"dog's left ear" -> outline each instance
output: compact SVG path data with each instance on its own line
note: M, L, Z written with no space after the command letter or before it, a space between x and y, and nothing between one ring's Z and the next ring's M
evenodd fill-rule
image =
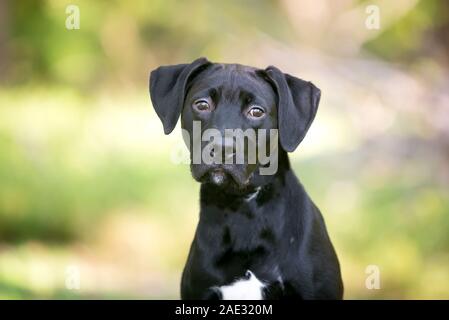
M194 74L211 64L206 58L199 58L191 63L166 66L162 66L152 71L150 75L149 85L149 89L152 103L155 110L163 125L165 134L171 133L175 127L181 113L184 102L188 81L192 78Z
M314 85L310 82L305 81L288 74L285 74L275 67L271 66L264 70L273 84L278 94L278 121L280 141L282 148L289 153L295 150L305 136L316 114L321 95L321 91Z

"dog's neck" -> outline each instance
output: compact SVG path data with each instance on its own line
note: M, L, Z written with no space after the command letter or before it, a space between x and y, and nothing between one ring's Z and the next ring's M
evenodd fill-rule
M199 224L197 230L197 239L206 239L207 246L212 247L214 251L218 252L217 263L226 258L226 250L232 250L238 252L255 252L256 256L261 247L261 242L268 241L269 245L274 245L282 236L285 226L292 222L285 217L286 203L282 198L290 197L290 192L286 192L285 188L290 189L294 176L290 166L287 154L283 150L279 157L279 164L277 173L271 176L265 176L255 177L251 191L239 194L226 192L223 188L210 184L202 184L200 194L201 207ZM252 236L259 233L263 239ZM217 237L210 237L211 231ZM237 274L244 271L238 270Z

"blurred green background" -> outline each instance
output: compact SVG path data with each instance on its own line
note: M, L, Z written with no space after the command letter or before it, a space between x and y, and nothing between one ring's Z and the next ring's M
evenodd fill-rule
M185 63L206 55L211 61L236 62L261 67L275 65L284 71L314 82L323 92L318 115L304 142L291 156L295 170L311 196L322 211L341 263L347 299L372 299L449 298L449 2L442 0L361 1L353 0L321 1L306 0L192 1L157 0L137 1L0 1L0 298L179 298L179 280L198 218L198 185L191 179L188 166L176 164L172 160L183 147L179 127L171 136L164 136L148 96L148 75L152 69L162 64ZM66 6L76 4L80 11L80 30L66 30ZM380 290L370 290L365 287L367 265L377 265L380 270ZM368 5L378 5L381 28L371 29L366 27ZM67 283L73 269L79 273L80 289L72 289Z

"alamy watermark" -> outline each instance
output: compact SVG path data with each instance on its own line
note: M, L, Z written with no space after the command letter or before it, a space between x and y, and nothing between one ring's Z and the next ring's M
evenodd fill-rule
M65 274L65 283L66 289L71 290L80 290L81 288L81 274L79 269L78 266L73 265L66 267Z
M78 6L76 5L71 4L66 7L65 12L67 15L65 22L65 26L67 30L76 30L80 29L80 10Z
M365 27L370 30L379 30L380 28L380 10L379 6L375 5L368 5L365 10L365 13L368 15L365 20Z
M178 148L172 151L171 160L176 163L185 163L214 165L227 164L259 164L259 171L261 175L272 175L276 173L278 168L278 129L225 129L223 134L220 130L212 128L201 130L201 121L193 121L192 132L182 129L182 134L187 147L191 152L191 157L187 156L183 151Z
M381 288L380 283L380 270L379 266L375 265L368 265L365 270L365 274L369 275L365 278L365 287L370 290L378 290Z

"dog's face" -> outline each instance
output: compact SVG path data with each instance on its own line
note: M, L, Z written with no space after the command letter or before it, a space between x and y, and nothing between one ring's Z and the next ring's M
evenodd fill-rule
M193 125L195 121L201 126L201 135L185 134L188 146L200 145L203 152L210 145L209 155L217 157L216 161L195 163L191 157L191 169L193 177L197 180L203 182L210 182L218 185L229 186L246 187L261 164L257 156L254 161L250 161L248 154L252 149L256 154L261 148L261 139L258 139L258 133L265 135L267 150L270 144L269 129L278 129L276 99L275 92L262 73L253 68L237 65L214 64L196 76L189 85L184 103L181 120L182 128L189 133L193 133ZM218 140L211 143L206 139L200 139L205 137L210 129L215 130L220 134ZM254 133L240 139L234 136L231 137L229 129L242 129L238 132ZM239 141L242 143L243 159L238 163L236 154ZM190 146L191 155L195 152ZM269 150L274 154L277 150Z
M312 84L283 73L274 67L260 69L234 64L214 64L202 58L189 64L161 67L153 71L150 78L150 92L153 105L164 126L165 134L170 133L174 128L180 115L184 139L191 153L191 169L193 177L198 181L211 183L228 188L245 189L251 186L254 179L267 167L277 168L277 152L293 151L304 137L315 115L321 92ZM280 149L277 147L278 139L277 130L279 130Z

